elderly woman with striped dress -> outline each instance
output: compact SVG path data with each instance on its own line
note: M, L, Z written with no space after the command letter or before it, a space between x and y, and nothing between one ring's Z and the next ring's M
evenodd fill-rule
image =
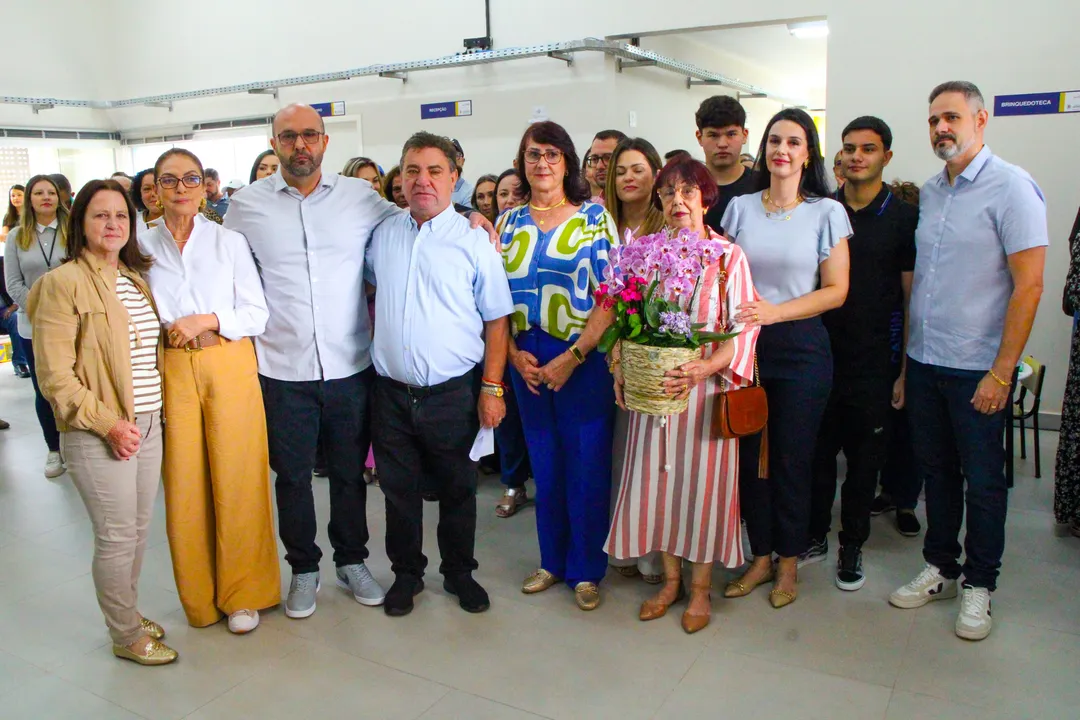
M704 215L717 198L717 188L704 164L687 157L672 160L658 176L656 202L662 207L666 227L676 232L684 228L721 242L723 255L704 269L688 310L693 323L703 323L703 331L739 334L721 345L702 347L702 357L669 372L665 384L670 395L689 398L688 410L677 416L663 417L630 412L630 425L625 449L614 448L625 455L621 485L606 546L607 554L616 559L639 557L658 551L662 552L665 582L658 594L642 604L639 617L643 622L664 616L671 605L683 599L682 562L689 561L692 569L690 605L682 617L682 629L691 634L709 625L712 563L734 568L743 564L738 487L738 439L719 439L711 436L711 418L717 393L751 385L758 328L745 328L733 318L735 309L755 296L748 263L742 250L705 227ZM623 407L623 376L616 351L611 362L617 400ZM726 273L723 296L720 274Z

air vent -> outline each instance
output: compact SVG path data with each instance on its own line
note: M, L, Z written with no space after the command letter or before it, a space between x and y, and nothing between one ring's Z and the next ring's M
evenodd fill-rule
M66 130L44 129L6 128L0 128L0 137L14 138L41 139L98 140L120 140L120 133L96 130Z
M220 130L270 125L272 121L272 116L261 116L257 117L198 123L193 125L193 130L198 131Z

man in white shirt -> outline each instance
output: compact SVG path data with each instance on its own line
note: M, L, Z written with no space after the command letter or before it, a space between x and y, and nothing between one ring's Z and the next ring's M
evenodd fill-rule
M479 429L497 427L506 413L501 380L504 376L513 303L501 258L484 233L455 212L451 197L458 178L454 145L447 139L421 131L406 142L401 162L404 194L411 212L390 218L375 230L367 259L368 278L377 285L373 361L378 374L373 399L373 436L387 512L386 548L396 579L385 599L384 611L393 617L410 613L414 596L422 590L427 560L422 552L422 478L434 480L440 508L438 534L445 588L468 613L488 610L489 596L471 575L478 566L474 556L477 468L469 453ZM482 377L476 376L483 361Z
M314 614L322 553L316 542L316 517L311 485L316 446L321 433L327 452L331 509L329 536L334 552L338 584L350 590L361 605L379 606L386 595L365 566L368 537L363 459L370 440L368 397L375 376L370 357L371 330L362 279L365 249L376 224L402 210L379 196L367 182L320 171L328 139L321 116L310 106L289 105L274 117L272 145L281 162L280 173L235 193L224 225L245 235L259 270L270 316L264 333L256 338L256 351L267 419L270 463L277 475L275 486L279 517L279 531L293 575L285 610L288 617L301 618Z

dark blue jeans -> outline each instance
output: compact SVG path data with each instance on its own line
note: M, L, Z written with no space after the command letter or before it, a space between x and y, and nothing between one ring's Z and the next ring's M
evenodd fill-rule
M23 338L22 341L24 345L28 365L35 394L35 409L49 452L60 452L60 439L51 405L44 397L41 392L36 375L36 367L31 340Z
M29 343L21 338L17 330L17 312L12 312L7 319L0 320L0 330L4 334L8 334L12 348L12 365L15 367L23 366L28 368L28 362L26 354L26 347ZM2 315L4 308L0 308L0 315Z
M922 364L909 358L906 387L907 405L917 471L925 485L927 525L924 547L924 559L939 568L945 577L956 579L962 575L969 585L995 590L1004 547L1008 493L1005 479L1003 438L1006 416L1004 411L989 416L977 412L970 402L985 372L952 369ZM964 545L965 561L961 567L959 535L967 506L967 531Z
M891 409L890 413L888 450L886 462L880 473L881 490L893 500L898 509L914 510L918 503L918 499L922 489L922 482L920 476L916 470L913 456L910 426L908 419L908 412L906 407L900 410Z
M330 503L329 539L334 549L334 562L338 566L363 563L368 555L367 544L369 537L366 515L366 485L363 478L363 466L370 442L370 395L375 376L373 367L353 376L337 380L295 382L276 380L260 375L268 432L270 466L277 475L275 487L279 519L279 534L286 549L286 558L295 574L318 571L322 553L316 542L317 523L311 484L317 446L321 440L328 467Z
M506 386L504 396L506 407L506 417L494 431L501 467L501 482L508 488L523 488L531 473L531 469L526 442L519 409L508 367L504 382Z

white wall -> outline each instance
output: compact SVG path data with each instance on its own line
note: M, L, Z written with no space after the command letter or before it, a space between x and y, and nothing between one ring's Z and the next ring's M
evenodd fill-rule
M861 3L850 0L774 0L767 4L685 0L677 8L650 0L547 0L540 6L513 0L493 0L492 34L499 48L578 38L823 15L831 26L827 85L828 143L835 148L844 122L860 114L879 114L894 128L896 156L887 176L922 181L940 169L926 138L926 95L938 81L960 78L976 81L987 95L1075 89L1080 47L1070 34L1080 23L1080 2L1030 0L1020 9L1010 0L990 0L944 11L938 2ZM407 3L360 3L353 0L325 0L310 8L285 0L241 0L187 6L191 43L207 51L188 60L131 62L128 52L101 54L101 42L86 42L85 27L106 35L121 17L125 36L152 50L183 45L163 29L176 27L176 8L131 0L58 1L34 5L38 18L63 13L66 23L48 22L37 36L31 30L6 35L7 49L29 58L41 42L52 41L42 70L4 79L17 92L110 98L196 89L459 52L462 38L484 34L482 0L413 0ZM627 128L627 112L637 110L639 135L651 138L661 150L679 146L693 150L693 108L711 89L684 90L678 77L643 68L616 77L611 60L581 55L573 68L545 59L411 75L407 86L392 80L365 79L282 91L281 98L234 96L178 103L173 113L149 107L107 112L108 123L125 128L268 114L285 102L346 100L362 122L350 142L389 165L406 133L422 127L458 137L466 149L470 176L508 167L517 140L535 105L544 105L552 118L566 124L580 145L599 127ZM1052 245L1046 272L1046 294L1028 350L1050 365L1045 409L1059 408L1068 357L1069 321L1057 310L1069 255L1064 241L1080 200L1075 170L1080 164L1080 146L1070 140L1080 126L1079 115L991 119L987 140L995 152L1031 171L1047 195ZM473 118L419 122L419 102L473 99ZM0 105L0 122L16 111L31 125L58 125L71 120L73 111L49 111L30 118L29 111ZM739 76L735 61L717 54L713 70ZM666 52L689 59L703 51L681 42ZM753 122L770 114L762 101L747 101ZM665 41L645 38L643 45L660 48ZM102 7L113 8L114 16L101 18Z

